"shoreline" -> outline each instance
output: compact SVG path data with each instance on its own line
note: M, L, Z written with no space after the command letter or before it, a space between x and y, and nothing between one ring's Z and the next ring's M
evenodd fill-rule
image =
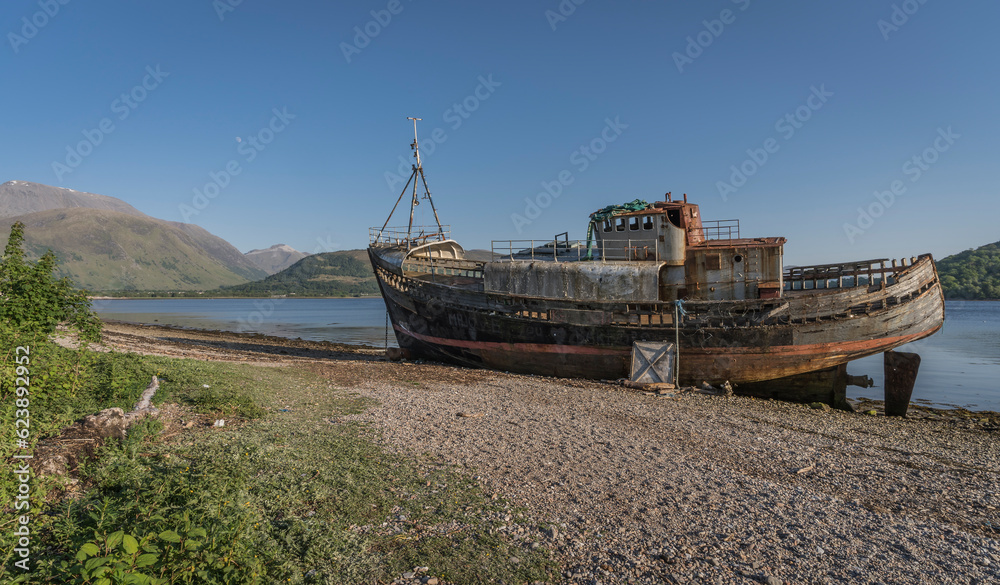
M371 359L384 354L384 349L366 345L356 345L272 336L256 333L246 333L168 325L134 323L109 319L104 321L104 339L102 345L129 352L216 361L275 362L296 358L320 359L354 356L360 359Z

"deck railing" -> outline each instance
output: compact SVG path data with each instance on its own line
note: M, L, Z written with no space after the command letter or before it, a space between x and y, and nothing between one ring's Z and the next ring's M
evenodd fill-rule
M396 246L411 247L430 242L450 239L451 230L449 225L444 225L439 231L438 226L415 226L411 228L403 227L369 228L369 243L373 246Z
M728 240L740 238L740 227L738 219L728 219L726 220L715 220L703 221L701 230L694 229L690 230L693 235L700 235L706 240Z
M897 273L907 268L908 259L904 258L898 264L896 260L878 259L835 264L803 266L785 268L783 276L785 291L824 289L877 285L882 286L893 284L896 280ZM917 262L918 258L914 257L909 259L910 266Z

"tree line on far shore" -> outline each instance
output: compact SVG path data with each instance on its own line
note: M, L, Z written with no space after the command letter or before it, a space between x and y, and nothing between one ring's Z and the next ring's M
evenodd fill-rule
M970 249L945 258L937 262L937 267L945 297L949 299L974 300L993 300L1000 299L1000 241L974 249Z
M315 297L352 297L378 295L379 291L374 275L363 250L352 250L317 254L306 257L295 264L262 280L205 291L95 291L94 295L139 298L160 298L164 297L189 298L224 297L248 297L252 298L278 296Z

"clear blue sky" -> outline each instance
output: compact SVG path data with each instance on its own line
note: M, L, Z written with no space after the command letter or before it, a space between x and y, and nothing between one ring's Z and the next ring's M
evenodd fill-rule
M709 219L741 218L744 236L787 236L786 262L796 264L932 253L939 257L999 239L1000 34L1000 4L994 1L906 0L821 2L722 0L687 2L556 0L506 2L185 0L166 2L7 0L0 21L3 75L0 180L27 180L119 197L156 218L192 221L247 251L281 242L307 252L366 247L368 226L381 225L402 187L385 179L408 154L413 130L405 116L421 116L421 142L430 151L434 129L445 140L425 155L426 172L442 219L466 248L488 247L491 239L546 237L569 229L571 237L584 238L588 213L608 204L687 192ZM561 173L566 182L557 198L538 197L544 183L558 182ZM196 198L214 176L222 186L211 200ZM875 191L890 191L895 180L897 191L882 209ZM880 216L859 222L859 206ZM754 171L743 183L732 165ZM527 210L526 198L548 206ZM355 27L378 34L366 40ZM424 204L417 219L430 220Z

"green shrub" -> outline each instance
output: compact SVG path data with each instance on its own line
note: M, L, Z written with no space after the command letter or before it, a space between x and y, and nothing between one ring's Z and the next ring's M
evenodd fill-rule
M24 223L14 222L0 264L0 321L16 330L47 334L52 333L60 323L66 323L78 331L83 339L96 340L100 338L101 325L84 290L76 290L68 278L56 279L55 274L57 263L55 254L49 249L38 261L33 263L26 260L23 248L24 238Z

